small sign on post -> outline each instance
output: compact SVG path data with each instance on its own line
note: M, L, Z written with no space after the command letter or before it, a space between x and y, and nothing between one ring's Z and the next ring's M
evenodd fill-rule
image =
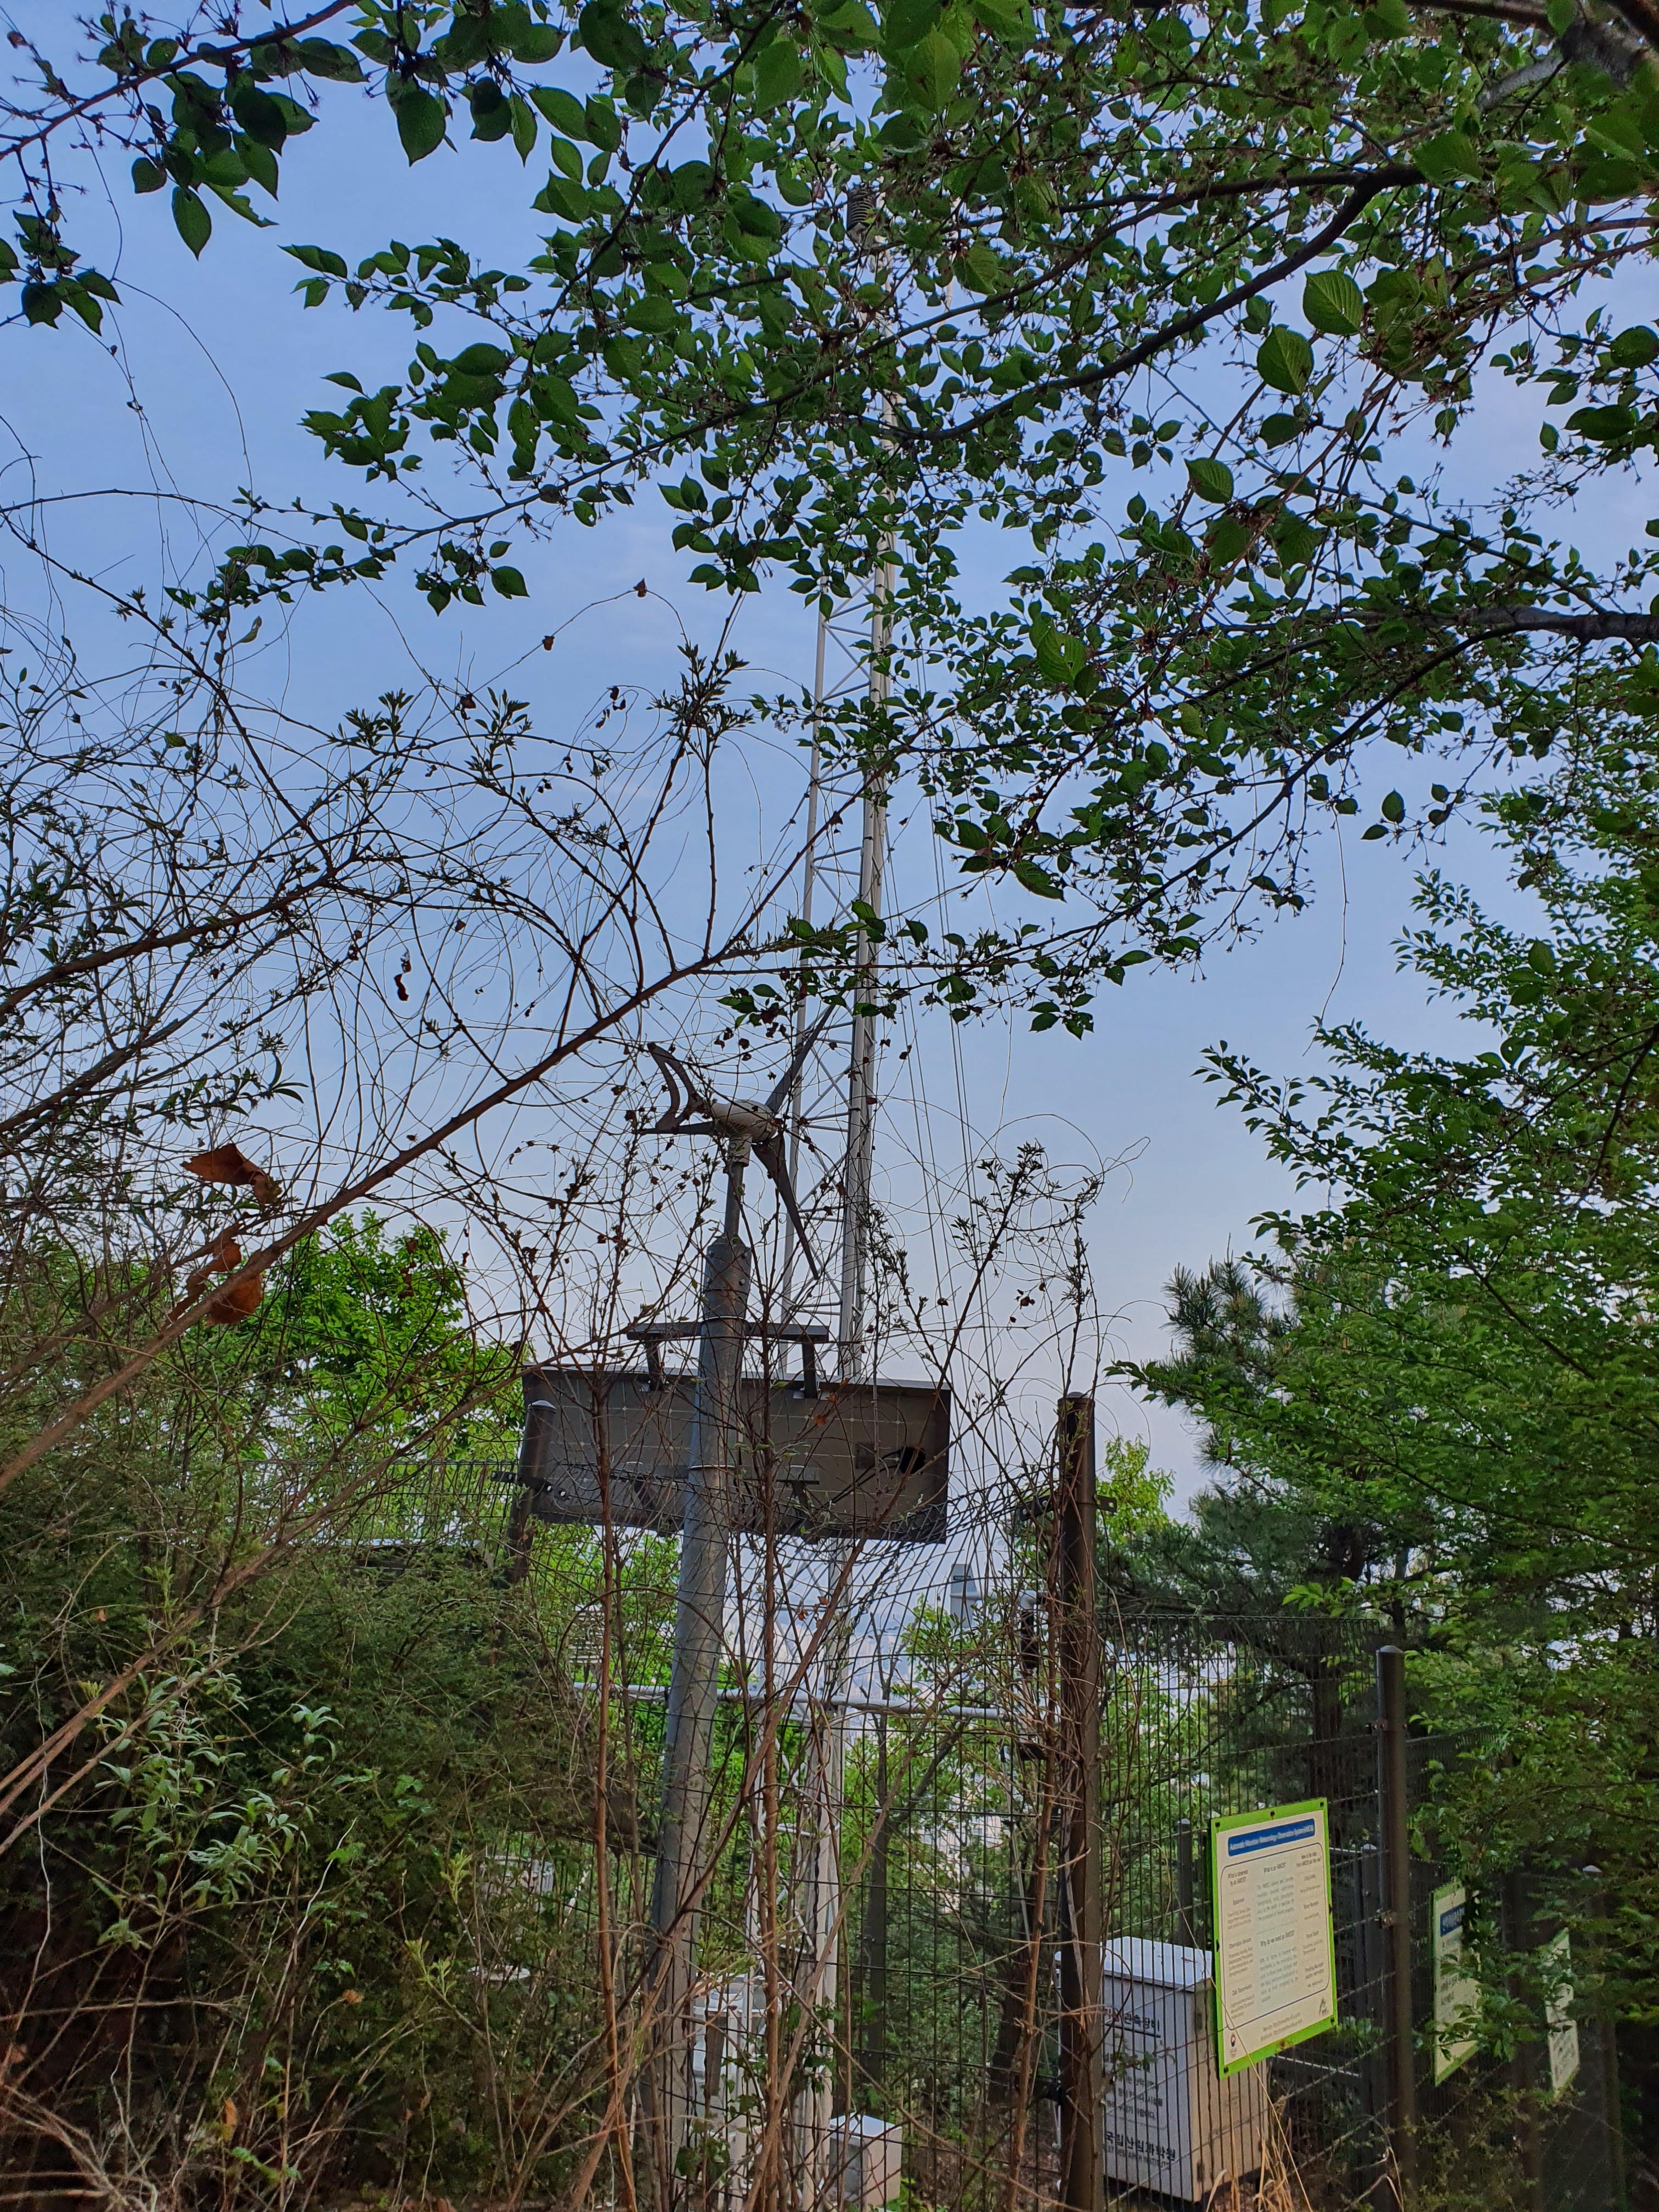
M1545 1987L1545 2009L1551 2094L1559 2096L1576 2079L1582 2062L1579 2031L1573 2010L1575 1995L1572 1979L1570 1932L1564 1928L1543 1947L1540 1959Z
M1224 2076L1332 2027L1336 2021L1336 1987L1326 1800L1317 1799L1254 1813L1218 1816L1211 1823L1215 1938L1215 1993L1218 2060Z
M1437 2086L1468 2060L1479 2046L1472 2028L1480 2009L1480 1987L1463 1961L1467 1898L1463 1884L1453 1882L1434 1890L1430 1914L1434 2002L1433 2081Z

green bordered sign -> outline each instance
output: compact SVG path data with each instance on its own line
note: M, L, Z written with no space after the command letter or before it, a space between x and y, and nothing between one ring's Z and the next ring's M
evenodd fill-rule
M1211 1830L1218 2057L1224 2076L1334 2027L1337 2017L1327 1801L1317 1799L1247 1814L1216 1816Z

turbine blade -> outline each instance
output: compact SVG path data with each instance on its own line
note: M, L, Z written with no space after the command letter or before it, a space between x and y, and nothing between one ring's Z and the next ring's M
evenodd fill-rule
M752 1146L753 1154L765 1169L776 1188L796 1232L810 1272L817 1275L818 1267L791 1182L781 1131L757 1140Z
M669 1092L668 1107L653 1127L654 1133L689 1133L686 1119L694 1110L709 1114L713 1109L692 1074L668 1048L651 1042L647 1048L655 1061Z

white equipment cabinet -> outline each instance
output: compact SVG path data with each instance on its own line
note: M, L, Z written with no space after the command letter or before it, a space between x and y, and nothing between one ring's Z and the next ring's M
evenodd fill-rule
M1143 1939L1119 1938L1104 1944L1103 1987L1105 2027L1104 2166L1108 2175L1117 2181L1192 2203L1208 2195L1224 2176L1237 2179L1260 2171L1270 2100L1262 2063L1222 2078L1217 2063L1212 1960L1206 1951Z
M836 2120L830 2145L829 2204L856 2209L856 2212L880 2212L900 2197L902 2188L902 2131L901 2126L865 2115L850 2115Z

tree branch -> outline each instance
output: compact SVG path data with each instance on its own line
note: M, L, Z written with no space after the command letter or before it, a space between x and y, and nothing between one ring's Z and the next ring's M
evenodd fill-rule
M1139 344L1073 377L1048 379L981 410L964 422L918 438L897 430L891 434L898 442L915 445L953 441L969 436L998 418L1071 392L1087 392L1134 371L1186 337L1277 284L1329 249L1354 222L1371 199L1389 188L1425 181L1413 165L1396 164L1378 171L1358 184L1327 225L1295 251L1209 304L1198 307L1157 331Z
M1583 643L1616 640L1638 643L1659 642L1659 613L1626 612L1614 610L1594 610L1580 614L1556 613L1537 606L1516 605L1473 611L1464 624L1438 616L1433 617L1447 628L1468 627L1476 637L1488 637L1528 632L1550 632Z

